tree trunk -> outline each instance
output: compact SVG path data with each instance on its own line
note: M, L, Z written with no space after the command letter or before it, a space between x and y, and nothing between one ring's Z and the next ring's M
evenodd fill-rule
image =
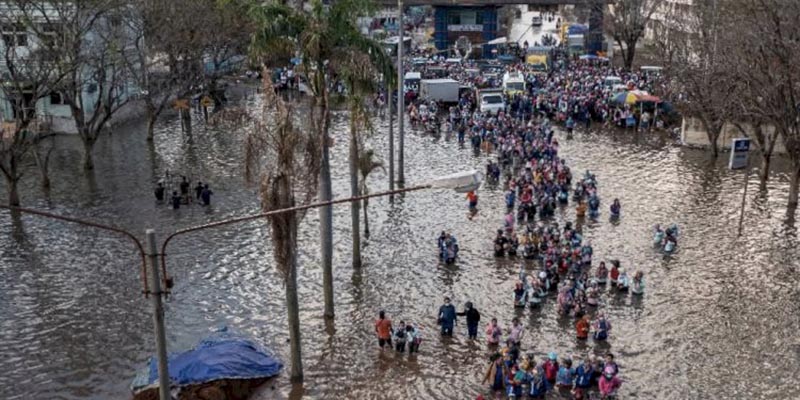
M154 108L149 106L148 106L146 111L147 127L147 141L154 141L154 128L157 120L157 116Z
M719 154L718 140L721 133L722 126L718 127L711 123L703 123L704 127L706 130L708 140L712 150L712 154L714 158L717 158Z
M96 140L92 139L86 138L82 136L83 140L84 153L83 154L83 164L84 170L89 171L94 169L94 164L93 157L92 153L94 144Z
M363 203L364 225L364 235L366 239L369 239L370 233L369 227L368 212L368 206L369 200L364 198Z
M273 216L270 220L273 248L273 256L277 266L284 279L287 314L287 325L289 330L291 363L290 378L292 382L303 382L303 373L301 343L297 275L297 243L298 221L297 212L286 212ZM267 211L285 209L295 206L291 176L293 171L291 163L284 155L279 155L278 167L279 173L274 176L268 189L262 188L262 193L271 193L262 197L262 204L268 205L263 210Z
M766 188L766 185L769 178L769 174L771 161L771 154L766 154L765 152L761 152L761 169L759 172L760 187L763 189Z
M320 221L321 252L323 276L324 317L330 319L334 318L334 299L332 265L332 244L333 240L332 236L333 232L332 224L333 220L332 215L332 206L324 206L319 209ZM328 105L323 95L319 117L318 127L322 142L322 149L318 195L319 201L323 202L332 200L332 190L330 166L330 151L328 138L327 125L324 119L327 118L328 109Z
M191 110L182 110L181 113L182 126L185 132L190 135L192 134Z
M797 165L800 161L793 161L793 170L792 175L790 179L790 185L788 205L789 209L795 209L798 205L798 190L800 190L800 165Z
M8 192L9 200L9 205L17 207L20 206L20 200L18 190L18 185L19 179L11 179L6 175L6 183Z
M359 193L358 186L358 149L357 132L355 116L351 109L350 134L349 157L350 188L352 197L356 197ZM354 268L361 268L361 256L360 249L361 245L360 236L360 228L359 213L360 204L357 200L350 203L351 211L352 247L353 257L352 264Z
M626 50L623 54L624 60L624 66L627 71L631 71L633 63L635 56L636 47L636 43L631 44L626 42Z
M51 185L50 178L49 180L48 165L49 153L43 158L39 153L38 148L34 148L33 151L34 159L40 173L42 187L45 189L49 189Z
M291 365L291 381L295 383L303 381L303 374L299 309L297 281L297 248L296 244L297 238L297 223L292 212L287 228L289 236L284 242L284 250L288 256L285 282L286 290L287 317L290 337Z

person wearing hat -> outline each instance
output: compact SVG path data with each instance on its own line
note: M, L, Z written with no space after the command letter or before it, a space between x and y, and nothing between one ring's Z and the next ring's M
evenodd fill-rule
M441 327L441 335L446 336L452 337L453 329L456 322L457 314L455 307L450 303L450 298L445 296L444 300L444 304L440 308L438 314L438 320Z
M553 352L548 353L548 357L543 366L545 378L551 385L555 384L559 368L559 364L557 360L557 353Z
M604 368L603 374L600 379L598 383L598 387L601 395L603 399L610 399L615 397L618 390L621 386L622 382L616 374L613 368L609 366Z
M479 322L480 322L480 314L478 310L474 308L472 302L465 302L465 309L463 312L456 314L459 316L465 316L467 324L468 331L468 335L470 339L475 339L477 338Z

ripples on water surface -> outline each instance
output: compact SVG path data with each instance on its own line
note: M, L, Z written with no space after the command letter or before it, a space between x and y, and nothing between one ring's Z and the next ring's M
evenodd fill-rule
M577 134L571 142L562 137L562 153L577 175L588 168L597 174L604 213L614 196L624 204L620 223L610 224L606 215L584 226L585 236L594 244L595 260L618 258L630 270L645 270L648 290L643 299L604 295L605 309L615 327L610 344L622 367L624 397L667 399L799 398L800 357L797 230L785 216L786 176L776 171L766 194L760 194L753 174L743 238L736 238L743 173L727 171L724 158L712 163L704 152L676 147L658 137L617 134ZM463 194L430 191L409 194L390 207L387 198L370 202L372 238L366 243L364 268L356 272L349 265L349 207L335 208L335 254L336 332L330 336L322 319L321 271L318 260L317 214L308 214L301 233L300 296L307 398L390 399L469 399L481 392L487 352L484 344L466 341L463 322L451 342L438 339L434 315L444 295L450 295L459 306L470 299L481 312L485 323L494 316L506 327L517 314L528 327L523 346L540 356L551 350L578 355L607 348L577 347L571 321L557 317L550 299L541 311L518 313L508 304L519 264L492 258L491 237L501 222L502 191L483 188L477 218L467 221ZM140 296L139 265L130 244L88 229L29 217L14 222L5 212L0 220L2 259L0 281L0 399L94 399L127 398L129 382L153 350L149 304ZM240 134L196 124L191 140L179 132L177 122L168 122L158 131L154 148L145 144L142 127L128 128L100 141L95 151L97 169L89 180L81 174L79 143L73 138L59 138L60 147L53 160L53 190L46 199L36 185L35 170L29 171L22 190L24 205L115 224L138 233L155 226L161 238L173 229L258 211L258 197L242 183ZM211 231L177 239L171 246L168 265L177 282L166 311L169 350L186 349L217 326L227 325L258 338L288 360L283 287L272 262L267 230L258 222L235 229ZM446 140L410 133L406 138L406 176L410 184L466 168L482 169L487 159ZM175 211L153 204L151 186L165 169L210 183L215 194L212 208L190 207ZM396 321L404 319L420 325L426 338L416 359L378 352L371 323L380 308ZM345 115L336 113L333 161L335 196L347 196ZM683 228L678 252L667 259L652 249L650 231L654 224L676 222ZM462 247L460 263L452 267L438 267L433 241L440 230L454 230ZM299 397L282 376L274 390L265 389L259 399ZM386 173L378 172L370 179L373 190L386 188ZM384 136L373 137L372 145L381 152L387 147ZM557 218L575 218L571 206Z

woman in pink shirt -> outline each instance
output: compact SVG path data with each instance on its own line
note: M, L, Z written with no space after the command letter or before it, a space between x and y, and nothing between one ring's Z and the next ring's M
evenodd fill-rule
M599 389L603 399L613 398L616 394L622 383L622 381L615 375L613 367L606 367L603 374L600 379L598 385L599 385Z
M487 343L490 345L499 345L500 340L502 336L502 330L498 323L496 318L493 318L489 324L486 329L487 339Z

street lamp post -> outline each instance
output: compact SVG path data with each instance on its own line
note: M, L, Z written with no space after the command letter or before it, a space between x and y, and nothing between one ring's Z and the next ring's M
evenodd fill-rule
M404 67L403 63L404 43L403 0L398 0L398 12L397 16L398 30L398 42L397 53L398 75L397 80L398 96L398 105L397 109L398 115L398 133L399 137L398 160L398 174L397 181L401 188L404 184L404 114L405 110L404 101Z
M292 211L298 211L344 203L348 203L377 197L392 196L398 194L429 189L451 189L461 193L477 189L482 183L483 175L475 171L468 171L441 177L421 185L366 195L313 203L301 206L269 211L261 214L224 220L178 230L167 237L161 247L161 252L157 252L155 233L151 228L146 231L147 253L136 235L122 229L106 225L36 210L0 204L0 209L6 209L12 212L20 212L73 223L122 234L135 243L142 260L141 268L143 287L143 293L147 296L152 295L153 314L159 382L159 400L170 400L170 381L169 377L163 304L161 296L168 296L173 282L168 276L166 268L166 249L171 240L177 236L197 231L260 219ZM150 279L147 278L147 259L150 259ZM160 266L163 276L159 276L158 259L159 254L161 259Z

